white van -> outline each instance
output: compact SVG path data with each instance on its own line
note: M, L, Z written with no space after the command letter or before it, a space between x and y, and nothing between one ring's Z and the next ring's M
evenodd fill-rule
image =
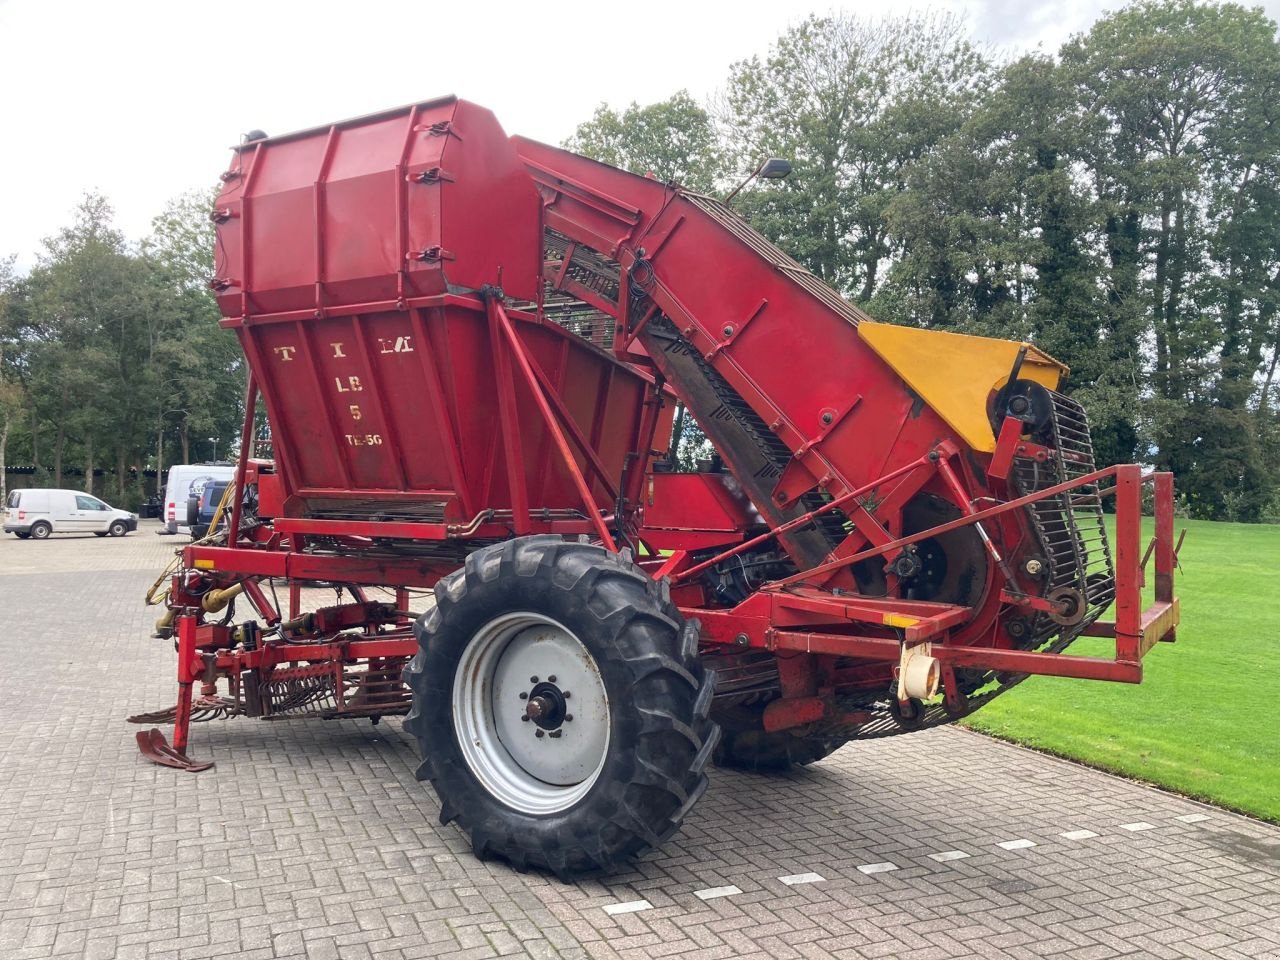
M93 533L99 536L123 536L137 528L139 518L136 514L114 508L93 496L79 491L59 489L14 489L8 496L3 526L4 533L13 533L20 539L46 539L53 533Z
M190 530L187 524L187 507L189 496L199 497L206 483L212 480L233 480L236 467L231 463L175 464L169 468L161 518L163 522L161 533L170 534L180 533L189 534Z

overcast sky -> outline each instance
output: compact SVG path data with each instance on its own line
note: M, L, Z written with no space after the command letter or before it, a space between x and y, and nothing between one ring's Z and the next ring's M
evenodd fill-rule
M1010 53L1041 46L1050 52L1118 0L938 0L932 3L864 3L830 0L652 0L617 2L470 0L299 2L276 0L0 0L0 257L15 252L24 266L33 265L40 239L67 222L82 192L97 188L109 197L128 236L139 239L170 196L213 182L228 160L226 148L251 127L278 134L453 92L493 109L507 131L558 143L600 103L654 102L684 87L701 100L721 86L732 62L766 50L780 32L809 13L841 9L875 16L889 10L949 10L966 16L975 38Z

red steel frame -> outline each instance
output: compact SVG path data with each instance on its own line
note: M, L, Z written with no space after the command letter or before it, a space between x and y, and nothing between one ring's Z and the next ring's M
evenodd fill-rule
M1157 641L1174 639L1179 612L1174 586L1173 477L1131 465L1113 466L1032 494L1001 501L984 493L1003 488L1014 457L1034 454L1017 421L1005 419L983 477L976 479L971 455L934 411L914 409L895 375L849 332L861 314L793 281L797 268L764 256L746 262L738 236L665 187L526 142L520 145L524 167L544 191L540 202L503 179L506 201L536 214L536 221L512 220L539 249L544 225L571 237L562 262L542 265L546 281L617 320L613 351L595 350L589 365L601 410L588 429L575 419L566 390L570 336L533 308L516 309L496 286L458 283L442 224L454 174L447 167L450 149L480 150L486 122L473 108L448 99L373 118L396 146L394 211L395 281L370 300L360 279L343 278L330 235L329 205L348 202L327 177L342 158L343 124L326 129L322 147L302 166L310 191L315 240L303 253L312 279L292 292L255 288L260 274L291 270L250 247L273 194L256 192L264 145L246 146L214 219L235 228L229 247L240 276L215 280L228 326L238 331L250 368L235 490L249 483L258 391L276 422L285 393L268 353L297 350L297 390L324 389L311 323L352 338L353 374L387 437L392 487L373 491L387 503L448 499L445 520L322 519L300 515L296 498L359 495L360 450L338 444L330 486L306 486L299 445L277 443L282 509L262 523L247 524L241 497L234 497L225 546L200 543L186 547L170 593L177 637L178 691L172 751L185 757L194 709L217 703L217 683L255 670L261 678L289 665L400 661L418 652L406 618L407 590L431 587L458 565L445 557L387 555L368 549L374 540L452 543L545 533L587 536L615 551L623 541L644 551L638 560L654 578L667 578L683 615L697 619L708 653L763 651L787 654L778 658L782 708L765 715L770 730L829 717L823 695L838 657L890 671L907 649L923 643L942 666L949 705L957 668L1139 683L1143 657ZM757 520L768 530L751 536L741 516L709 517L704 529L668 529L669 556L650 546L639 505L669 414L666 362L643 344L645 330L660 310L766 421L794 455ZM1115 640L1112 658L1018 650L997 627L1005 611L1053 612L1052 604L1019 588L986 527L1018 533L1021 511L1034 502L1105 483L1116 509L1114 620L1091 622L1083 633ZM962 528L974 528L1003 577L992 576L985 600L975 607L900 599L891 595L868 597L849 590L853 565ZM365 326L378 322L405 331L445 468L441 483L412 489L398 431ZM834 509L853 520L853 532L821 562L795 564L799 572L762 586L735 607L716 606L700 593L699 576L733 557L774 543L792 553L788 537ZM448 369L438 327L466 323L490 361L494 427L482 476L468 475L462 438L449 410L464 375ZM238 588L268 626L299 620L301 582L345 584L356 600L321 611L314 623L290 629L292 642L236 645L227 626L209 621L208 591ZM797 319L793 329L829 393L780 380L768 341L752 342L771 325L758 319L766 314ZM963 515L908 536L895 518L909 499L925 489L944 492ZM692 261L701 247L744 269L713 292L738 310L729 324L691 303L712 284ZM616 259L623 272L617 303L569 275L576 245ZM407 204L435 195L434 244L413 250ZM603 407L625 390L623 456L607 455ZM530 498L552 467L564 478L555 514ZM630 271L644 268L652 281L639 316L631 316ZM288 616L268 599L260 583L269 578L289 581ZM1155 503L1155 536L1143 551L1140 520L1145 487ZM341 412L326 400L317 436L342 437ZM799 513L789 505L814 488L831 498L818 508ZM394 587L396 607L368 603L364 586ZM513 228L503 234L504 256L517 263L527 253ZM483 224L467 224L448 236L462 248L486 233ZM306 549L315 536L336 540L344 549L322 553ZM1154 599L1145 607L1141 593L1154 555ZM273 331L292 331L297 346L271 346ZM559 345L560 366L545 366L549 342ZM546 455L531 462L530 430ZM308 134L277 141L301 150ZM815 407L824 411L819 428L809 422ZM494 507L500 480L508 501ZM296 413L280 419L298 431Z
M1039 653L999 647L934 645L931 654L946 664L1007 672L1139 683L1142 678L1142 658L1157 641L1174 641L1180 606L1174 592L1173 477L1167 472L1145 472L1137 465L1116 465L1022 498L1018 498L914 535L902 537L769 585L732 610L690 609L684 612L698 617L706 640L735 646L897 662L903 644L939 639L969 616L967 608L890 599L836 596L818 591L797 592L787 589L813 574L845 567L871 556L885 555L906 545L1021 508L1034 501L1114 477L1115 485L1106 493L1115 497L1117 522L1115 542L1116 592L1114 620L1094 622L1085 629L1086 635L1115 638L1114 658ZM1155 534L1144 556L1155 554L1154 601L1143 607L1141 593L1146 581L1140 538L1142 487L1151 485L1156 507ZM917 622L902 629L902 640L822 632L821 628L802 631L786 628L815 623L882 625L905 616ZM701 565L684 571L664 569L675 581L696 571Z
M903 643L934 642L930 653L947 666L1135 683L1142 679L1142 658L1157 641L1173 641L1180 611L1173 586L1176 563L1172 474L1146 471L1135 465L1118 465L982 510L924 532L897 538L770 585L734 608L682 607L683 614L699 619L704 643L737 650L752 649L892 663L900 658ZM946 646L946 634L972 614L968 607L834 594L796 586L805 575L847 567L867 557L885 555L908 544L1025 507L1029 503L1086 485L1114 479L1114 485L1103 493L1115 497L1117 523L1115 539L1116 596L1114 620L1093 622L1085 631L1086 635L1115 638L1114 658L1048 654L989 646ZM189 739L193 684L205 677L204 696L215 693L210 678L255 670L265 673L282 664L407 658L416 653L416 641L405 626L357 639L263 647L249 652L218 647L226 628L200 623L195 607L178 616L178 694L173 749L185 754ZM216 570L223 580L253 584L256 577L286 577L292 580L334 580L371 585L431 586L446 570L425 572L416 562L315 556L289 550L195 545L183 551L187 568ZM654 572L678 584L693 577L703 567L786 532L780 526L698 565L687 563L688 553L676 554ZM1141 542L1142 489L1150 485L1155 505L1155 535L1144 553ZM897 638L830 631L856 624L873 628L910 619ZM867 489L916 471L936 471L938 462L927 457L881 477ZM245 592L268 624L281 619L258 588ZM1154 601L1144 608L1142 600L1146 563L1154 553ZM529 361L518 338L507 336L506 343L522 370ZM831 510L867 491L857 490L823 506ZM246 436L252 428L252 403L245 419ZM790 522L802 526L820 510ZM566 441L560 455L573 461ZM499 305L490 305L491 315L503 315ZM236 471L242 480L247 453ZM237 502L230 524L239 523ZM552 418L549 405L542 415Z

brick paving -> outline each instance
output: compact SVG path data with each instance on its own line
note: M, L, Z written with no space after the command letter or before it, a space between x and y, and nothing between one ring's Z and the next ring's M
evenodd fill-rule
M1 960L58 956L96 958L460 958L840 957L1158 957L1280 958L1280 829L951 728L849 747L823 763L784 778L765 778L720 771L681 833L627 874L570 885L474 860L457 830L438 826L435 796L414 780L415 752L397 723L217 721L196 726L192 753L218 761L215 770L195 775L153 767L137 756L124 715L172 703L173 653L147 636L156 612L139 599L179 541L143 529L124 539L0 540L0 944Z

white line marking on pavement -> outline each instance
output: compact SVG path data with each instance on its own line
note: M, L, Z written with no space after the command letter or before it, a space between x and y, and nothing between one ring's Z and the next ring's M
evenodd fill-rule
M1176 817L1176 819L1182 822L1190 824L1206 821L1212 819L1212 818L1206 815L1198 813L1184 815Z
M1126 824L1122 824L1120 828L1132 832L1138 832L1148 830L1155 829L1155 825L1142 821Z
M891 862L877 863L857 866L857 869L861 872L868 875L897 870L897 865Z
M946 862L968 858L970 854L964 851L958 850L951 850L937 853L929 854L930 858L938 862Z
M694 892L695 896L702 900L708 900L736 895L742 893L741 889L735 885L728 885L724 886L703 889Z
M787 886L820 882L824 882L826 878L817 873L811 872L780 877L779 876L778 880Z
M1034 847L1036 846L1036 842L1023 838L1001 842L997 844L1000 848L1009 851Z
M603 907L606 914L613 915L623 914L637 912L652 909L652 904L648 901L644 899L640 900L620 903Z
M1088 839L1097 837L1100 835L1088 829L1080 829L1061 833L1060 836L1066 839L1075 841Z

